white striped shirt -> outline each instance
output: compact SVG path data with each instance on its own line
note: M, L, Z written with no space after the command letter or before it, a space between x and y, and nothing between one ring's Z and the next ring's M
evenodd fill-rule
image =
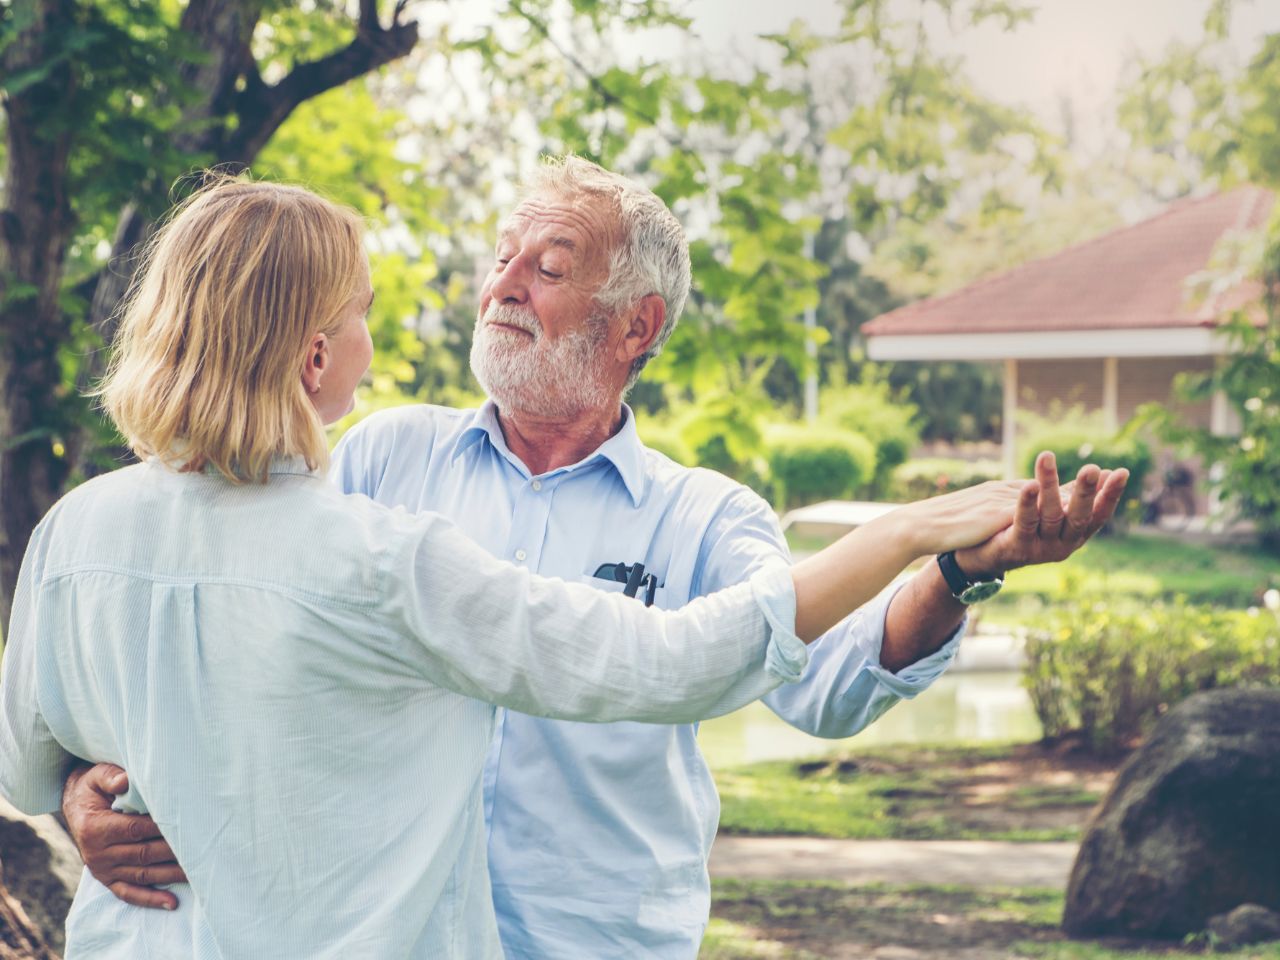
M803 672L808 652L793 633L794 596L786 567L775 566L741 585L666 615L628 598L534 575L493 558L437 515L388 510L362 497L345 497L297 464L280 463L266 485L233 486L215 475L175 474L153 463L127 468L81 486L60 502L33 535L20 579L0 686L0 789L18 808L34 813L55 809L71 758L118 763L129 772L131 788L120 807L152 814L190 878L176 913L133 909L85 874L68 920L67 959L274 958L500 957L486 872L480 778L497 703L531 714L572 719L686 722L734 709Z

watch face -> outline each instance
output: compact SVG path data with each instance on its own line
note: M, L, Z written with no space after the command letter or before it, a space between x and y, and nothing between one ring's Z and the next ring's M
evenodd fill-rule
M987 599L998 593L1004 584L1002 579L987 581L981 581L973 584L958 595L958 599L965 604L973 604Z

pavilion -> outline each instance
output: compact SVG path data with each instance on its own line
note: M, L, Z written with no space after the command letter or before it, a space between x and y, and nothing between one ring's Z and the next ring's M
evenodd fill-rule
M1118 429L1143 402L1170 402L1174 377L1182 371L1209 371L1229 346L1217 328L1223 317L1259 302L1262 286L1252 279L1219 283L1198 301L1192 297L1193 278L1204 274L1218 245L1232 234L1256 230L1266 223L1275 197L1260 187L1243 186L1224 192L1176 202L1156 216L942 295L912 303L874 319L863 326L869 357L876 360L927 361L960 360L1003 364L1003 462L1007 478L1020 473L1015 451L1016 414L1020 408L1047 414L1055 402L1101 411L1110 429ZM1233 412L1220 394L1209 403L1181 406L1190 422L1227 434L1235 428Z

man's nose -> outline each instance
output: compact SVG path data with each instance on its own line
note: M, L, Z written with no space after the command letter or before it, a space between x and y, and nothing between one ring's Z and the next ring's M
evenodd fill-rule
M528 281L529 267L524 256L518 255L509 260L505 265L499 264L495 270L490 296L502 303L526 303L528 296Z

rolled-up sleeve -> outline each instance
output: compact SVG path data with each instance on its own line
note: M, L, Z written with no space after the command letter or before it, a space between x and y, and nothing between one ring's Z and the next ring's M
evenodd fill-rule
M802 679L767 693L763 701L785 722L812 735L828 738L841 738L856 735L901 700L913 698L942 675L954 659L966 624L961 624L940 649L895 674L883 668L880 661L886 615L900 584L893 584L807 647L809 662ZM761 567L790 561L790 553L774 512L763 500L746 490L725 502L708 528L699 556L699 592L710 592L749 577Z
M0 791L11 804L22 812L33 815L52 812L60 807L63 782L73 759L56 740L47 725L39 707L37 629L39 610L39 577L42 531L39 527L31 538L19 575L0 673Z
M795 634L795 593L789 567L780 563L762 567L743 583L695 601L678 611L662 611L625 596L531 574L528 570L493 558L441 516L399 514L405 535L387 571L391 595L384 609L421 645L429 678L454 691L534 715L573 720L684 723L729 712L802 675L808 660L807 649Z
M820 637L810 646L811 660L802 682L770 693L764 701L780 718L812 735L827 738L851 737L865 728L902 700L913 698L939 678L955 659L966 626L963 622L938 650L894 674L880 664L885 622L890 604L902 583L890 586L864 607Z

